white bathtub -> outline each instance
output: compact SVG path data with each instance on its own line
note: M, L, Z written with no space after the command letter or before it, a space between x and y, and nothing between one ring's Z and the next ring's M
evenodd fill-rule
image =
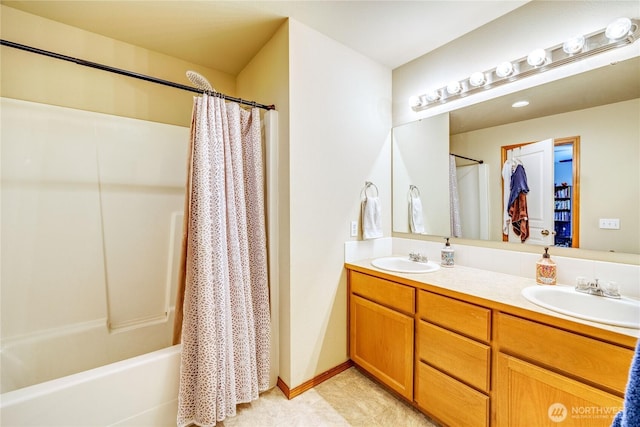
M111 426L159 427L176 425L178 387L181 345L167 348L69 376L13 391L0 395L0 423L3 427L26 426L40 426L45 427L62 426L66 427Z

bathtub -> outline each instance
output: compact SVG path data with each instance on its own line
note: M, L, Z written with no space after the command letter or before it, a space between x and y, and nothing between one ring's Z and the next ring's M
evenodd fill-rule
M45 427L62 426L66 427L111 426L159 427L176 425L177 403L181 346L177 345L139 356L54 380L12 391L0 395L0 423L3 427L26 426L40 426Z

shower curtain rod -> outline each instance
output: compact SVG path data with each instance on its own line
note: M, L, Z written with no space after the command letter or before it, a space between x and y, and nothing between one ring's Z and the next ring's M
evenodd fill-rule
M48 51L2 39L0 39L0 45L14 48L74 63L92 68L98 69L150 82L197 93L204 93L205 91L197 88L142 74L137 73L105 65ZM275 105L267 105L241 99L241 98L232 97L218 92L207 92L214 96L218 97L244 105L255 107L267 110L275 110Z
M452 153L449 154L453 156L475 162L479 164L483 164L483 160L478 160L463 156Z

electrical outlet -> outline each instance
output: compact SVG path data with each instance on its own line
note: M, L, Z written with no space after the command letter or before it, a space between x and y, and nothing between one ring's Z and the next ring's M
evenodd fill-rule
M357 237L358 235L358 222L356 221L351 221L350 229L350 233L351 237Z
M615 218L611 219L601 218L599 221L599 228L602 229L620 229L620 222L619 218Z

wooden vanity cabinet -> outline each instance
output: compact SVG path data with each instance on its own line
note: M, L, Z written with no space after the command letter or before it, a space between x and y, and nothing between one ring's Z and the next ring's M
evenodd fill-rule
M418 294L418 305L416 319L416 374L415 401L420 408L435 418L451 426L488 426L490 422L490 395L491 349L490 345L491 329L491 310L451 298L420 290Z
M350 296L349 301L349 353L352 360L383 383L411 401L413 400L413 359L414 335L415 288L356 272L350 270L349 275Z
M487 308L459 296L449 296L356 271L348 269L349 303L349 355L355 363L408 400L429 416L448 426L499 427L564 426L608 427L616 413L622 408L628 373L634 351L627 339L616 342L614 335L596 339L588 329L576 324L575 328L547 323L537 314L521 317L487 300Z
M496 421L498 427L539 426L610 426L614 416L621 409L633 350L504 313L497 313L497 339L499 350L496 362Z

